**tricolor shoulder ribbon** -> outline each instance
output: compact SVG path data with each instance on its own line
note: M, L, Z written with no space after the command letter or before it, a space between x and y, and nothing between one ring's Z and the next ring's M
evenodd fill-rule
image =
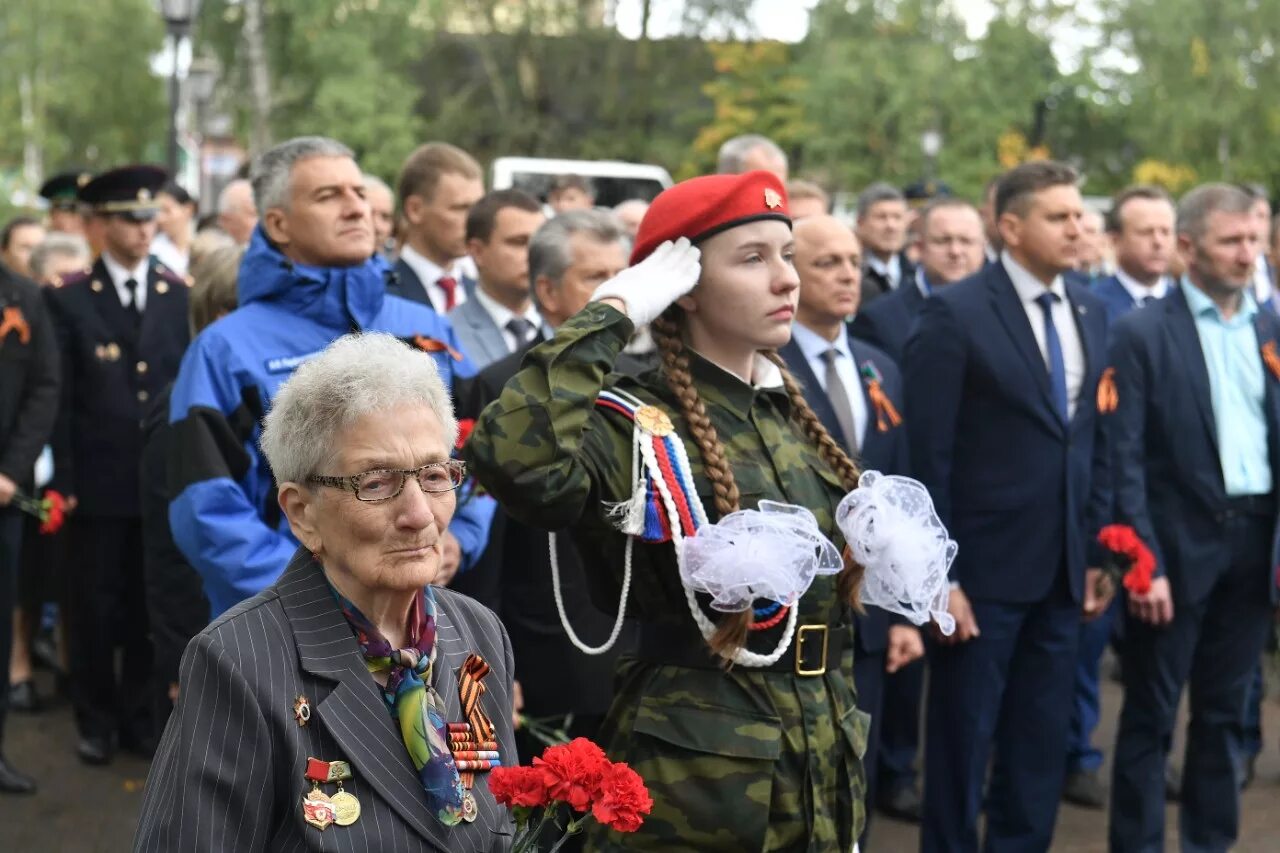
M891 428L899 426L902 422L902 417L883 388L883 376L874 362L867 360L861 365L860 370L868 395L876 414L877 429L881 432L886 432Z
M643 460L643 475L638 465L633 463L634 490L630 500L611 509L611 513L621 517L621 531L637 536L644 542L659 543L672 541L672 519L662 493L666 491L673 499L681 534L686 537L694 535L701 522L701 510L686 453L670 419L659 407L646 404L623 392L603 390L597 398L595 405L622 414L634 423L635 461Z
M1268 369L1277 380L1280 381L1280 354L1277 353L1277 345L1275 340L1270 340L1263 345L1261 350L1264 363Z
M1100 414L1111 414L1117 410L1119 403L1119 396L1115 378L1116 368L1107 366L1100 377L1097 389L1097 409Z

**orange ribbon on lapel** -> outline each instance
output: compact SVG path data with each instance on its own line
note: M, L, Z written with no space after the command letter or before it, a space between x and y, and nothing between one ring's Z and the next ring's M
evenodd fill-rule
M867 361L862 366L860 371L866 386L868 397L875 411L878 431L885 432L894 427L899 426L902 422L902 418L889 397L884 391L882 385L882 376L873 362Z
M1118 391L1115 380L1115 367L1107 367L1101 375L1097 389L1097 409L1100 414L1109 414L1115 412L1118 407L1119 401Z
M1277 381L1280 381L1280 354L1277 353L1277 343L1272 339L1262 346L1261 350L1264 363Z
M412 343L421 350L428 353L445 352L455 361L460 361L464 358L460 352L450 346L445 342L438 339L416 334L412 339Z
M20 343L26 345L30 340L30 328L19 306L10 306L3 309L3 315L0 321L0 342L12 331L17 331Z

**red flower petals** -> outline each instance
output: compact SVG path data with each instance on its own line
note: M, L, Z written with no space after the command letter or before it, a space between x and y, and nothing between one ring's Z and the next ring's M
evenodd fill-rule
M596 744L584 738L575 738L571 743L550 747L545 750L542 757L534 759L534 767L540 769L552 799L566 802L574 809L581 812L588 811L597 795L603 778L611 765L604 753Z
M542 773L538 768L527 766L493 768L489 775L489 788L496 801L510 808L517 807L542 807L550 802L549 792Z
M619 832L627 833L634 832L642 825L645 815L651 811L653 802L641 777L625 763L611 764L600 784L600 797L592 804L592 814L601 823Z
M1155 556L1130 526L1117 524L1104 527L1098 534L1098 542L1105 548L1128 562L1128 568L1124 570L1122 583L1127 591L1136 594L1146 594L1150 590L1156 566Z

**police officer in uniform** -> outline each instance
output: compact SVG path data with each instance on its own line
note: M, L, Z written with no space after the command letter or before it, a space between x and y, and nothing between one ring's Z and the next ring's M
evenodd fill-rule
M59 173L51 177L40 187L38 194L49 203L49 227L50 231L79 235L84 234L84 226L79 198L79 191L92 180L93 176L91 172L80 168Z
M72 581L68 596L71 651L70 680L79 734L78 755L86 764L108 764L117 746L148 755L155 744L149 717L151 653L145 607L139 477L142 417L150 398L172 382L189 339L187 283L149 255L157 208L154 195L168 177L162 168L132 165L104 173L82 186L79 195L104 243L92 268L64 279L63 287L47 291L62 353L63 399L55 436L55 486L77 505L70 527ZM123 651L119 673L115 664L117 646Z

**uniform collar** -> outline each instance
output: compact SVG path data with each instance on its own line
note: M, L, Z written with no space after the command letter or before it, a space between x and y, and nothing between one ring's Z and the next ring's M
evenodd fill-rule
M728 410L740 420L747 421L757 395L765 395L774 401L786 416L790 414L789 399L783 386L781 372L777 366L760 354L756 354L753 371L753 384L747 384L735 375L690 349L690 371L704 401Z
M109 275L118 287L123 287L126 281L132 279L141 286L145 286L148 276L150 257L146 257L132 269L127 268L116 260L107 250L103 250L101 257Z

